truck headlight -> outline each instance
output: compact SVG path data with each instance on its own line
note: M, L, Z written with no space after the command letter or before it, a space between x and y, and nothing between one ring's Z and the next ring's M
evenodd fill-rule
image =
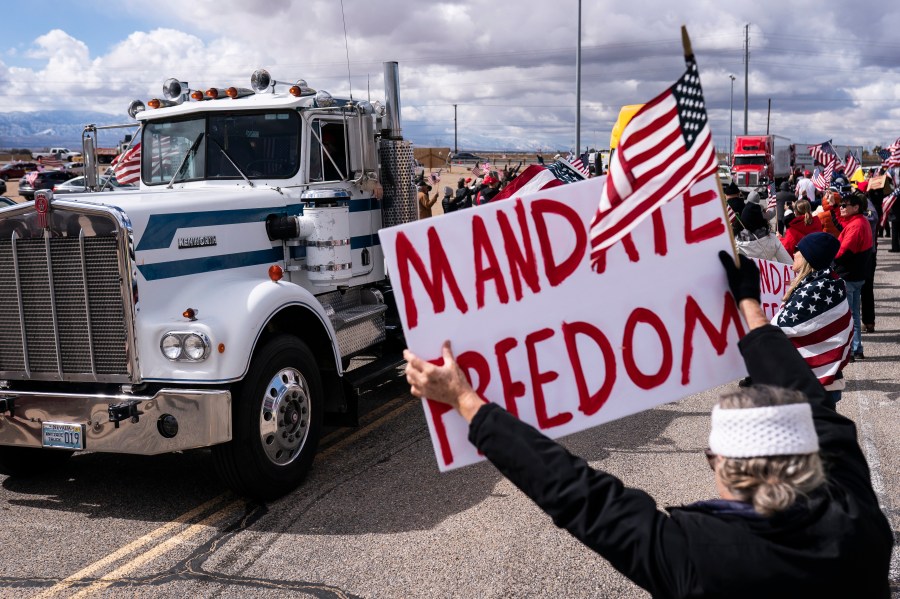
M194 362L201 361L207 358L210 352L210 343L208 337L202 333L192 332L169 332L163 335L160 344L160 348L163 354L168 360L175 361L183 361Z

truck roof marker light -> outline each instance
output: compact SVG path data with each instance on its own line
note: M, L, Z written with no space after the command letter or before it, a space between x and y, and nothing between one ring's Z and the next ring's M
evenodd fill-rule
M147 104L147 106L154 109L164 107L169 107L177 105L178 103L173 101L162 99L155 98L150 100Z
M200 101L204 100L204 94L202 91L198 90L193 90L190 95L190 96L193 100Z
M298 97L315 94L317 91L309 87L305 79L298 79L296 83L291 87L289 91L293 96Z
M265 93L274 88L275 82L267 70L260 68L253 72L251 76L251 89L256 93Z
M131 118L135 119L138 113L143 111L147 108L142 101L138 99L134 99L129 105L127 112Z
M197 321L197 310L193 308L187 308L183 313L183 317L191 321Z
M206 96L211 99L218 99L222 95L224 95L220 89L216 88L209 88L206 92Z
M225 352L225 345L224 343L220 343L217 348L219 353L221 354Z
M276 282L280 281L283 277L283 271L282 267L276 264L269 267L268 271L269 277L272 281Z
M225 90L225 94L230 98L235 99L243 97L248 96L254 93L254 91L243 88L237 88L232 86Z

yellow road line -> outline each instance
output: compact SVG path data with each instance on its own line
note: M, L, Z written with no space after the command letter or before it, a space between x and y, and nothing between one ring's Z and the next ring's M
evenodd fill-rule
M173 532L184 524L225 500L230 494L225 493L189 511L64 579L55 585L30 598L33 599L46 599L68 589L77 583L160 538ZM110 573L72 597L81 597L107 587L123 576L140 566L170 550L183 541L197 534L213 523L220 520L243 505L243 501L235 501L202 521L189 527L131 561ZM335 452L365 434L402 414L421 402L411 401L404 396L386 403L372 411L368 415L379 415L376 419L339 441L334 445L318 453L317 457L323 458ZM323 440L332 438L337 432L325 436ZM402 404L394 408L397 403Z
M187 528L120 567L105 575L96 582L75 594L71 595L71 599L77 599L100 591L107 588L120 579L132 573L142 566L173 549L178 545L207 530L218 522L243 509L246 504L239 499L230 503L220 510L212 514L203 520Z
M334 445L318 453L316 458L323 458L333 453L339 449L375 428L382 425L398 416L408 410L415 405L422 405L417 401L409 401L401 405L394 410L377 419L366 426L357 430Z
M383 413L391 409L397 404L407 400L407 397L398 397L377 407L369 412L364 416L363 420L373 422ZM343 428L333 431L319 440L320 445L326 443L345 432ZM363 426L369 426L367 424Z
M207 511L227 498L231 494L225 493L208 501L185 513L164 525L148 533L64 579L55 585L30 598L33 599L45 599L69 588L76 583L149 544L157 539L174 531L185 523Z

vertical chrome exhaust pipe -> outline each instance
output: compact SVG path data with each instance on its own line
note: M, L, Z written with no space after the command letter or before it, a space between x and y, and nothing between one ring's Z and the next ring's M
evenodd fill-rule
M383 122L383 136L388 138L397 140L402 139L402 135L400 113L399 67L397 62L384 62L384 78L386 110L385 118Z

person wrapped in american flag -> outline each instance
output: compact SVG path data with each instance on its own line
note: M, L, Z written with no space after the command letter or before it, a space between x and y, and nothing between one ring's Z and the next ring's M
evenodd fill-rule
M833 408L840 399L844 385L842 370L850 359L850 345L854 329L854 325L844 281L836 276L831 266L840 246L838 239L826 233L809 233L798 242L792 269L796 275L786 292L781 309L771 321L782 330L804 359L826 390L827 405Z

